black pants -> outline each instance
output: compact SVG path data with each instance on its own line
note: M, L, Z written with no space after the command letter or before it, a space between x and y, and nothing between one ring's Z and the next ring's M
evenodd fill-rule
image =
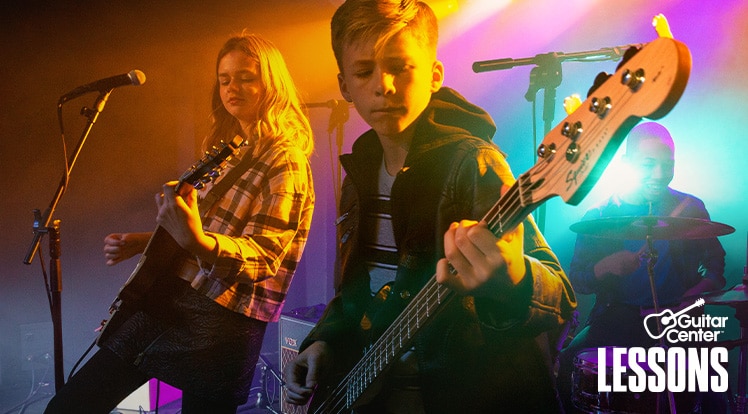
M86 414L108 414L126 397L150 379L145 375L137 370L134 365L125 362L112 352L101 348L57 393L48 404L45 413L73 414L77 413ZM186 414L211 413L236 413L237 406L225 401L212 401L195 397L189 393L183 392L182 401L182 413Z

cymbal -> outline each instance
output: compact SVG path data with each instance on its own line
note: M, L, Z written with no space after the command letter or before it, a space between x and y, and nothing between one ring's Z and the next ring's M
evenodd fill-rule
M607 238L630 240L646 239L648 235L657 240L675 240L711 238L733 233L736 229L725 224L697 218L661 216L622 216L580 221L573 224L569 228L577 233Z
M743 307L748 306L748 292L745 285L739 284L729 290L712 292L704 294L700 296L704 299L706 304L717 305L726 305L736 307ZM694 295L698 297L700 295Z

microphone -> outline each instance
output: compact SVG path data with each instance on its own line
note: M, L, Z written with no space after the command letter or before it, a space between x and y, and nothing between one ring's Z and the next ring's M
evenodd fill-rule
M117 87L131 85L138 86L146 82L146 78L143 72L138 70L133 70L128 73L114 76L102 79L76 88L60 97L59 104L61 104L67 101L87 93L95 91L104 92L108 91Z

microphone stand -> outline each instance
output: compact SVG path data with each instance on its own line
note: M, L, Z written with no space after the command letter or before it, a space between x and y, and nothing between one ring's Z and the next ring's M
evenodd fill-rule
M646 239L646 250L644 256L647 260L647 270L652 297L653 305L655 314L659 314L660 310L654 277L654 268L658 258L658 253L654 246L653 229L657 224L657 220L651 216L652 207L651 202L649 208L650 212L650 216L644 219L644 223L647 228ZM677 410L674 398L673 392L668 389L666 395L670 414L676 414ZM656 320L657 332L660 336L658 341L661 348L667 350L664 337L662 334L662 328L659 316ZM660 412L660 398L658 397L656 401L656 412Z
M536 116L535 109L537 91L544 88L544 100L542 117L544 124L544 136L548 134L552 128L555 111L556 89L560 84L562 79L562 73L561 62L566 61L597 62L598 61L619 60L629 47L641 47L639 44L600 49L591 51L566 53L560 52L555 52L540 54L530 58L522 58L518 59L508 58L474 62L472 68L475 73L507 69L517 66L530 65L537 65L530 71L530 80L528 89L525 95L525 99L533 104L533 148L537 148ZM536 210L536 217L538 226L541 232L544 231L546 204L541 204ZM537 153L534 153L533 161L537 163Z
M277 384L283 384L282 379L279 373L274 370L270 362L260 353L259 359L262 363L260 379L259 390L256 395L256 401L250 408L262 409L274 414L282 414L274 410L272 404L275 401L269 399L268 394L268 374L272 375Z
M33 210L34 215L33 230L34 236L31 244L24 259L24 264L31 264L38 249L43 234L49 234L50 266L49 300L53 325L54 355L55 390L58 391L64 384L64 379L61 304L62 280L60 261L60 220L53 220L54 212L67 186L72 169L91 130L112 91L110 88L109 90L101 92L94 104L94 110L86 107L81 108L81 114L87 117L88 121L74 151L69 160L59 185L48 208L43 214L37 209ZM58 110L61 122L61 113L64 102L62 98L58 103Z
M315 103L309 103L304 105L305 108L330 108L331 110L328 126L328 134L332 134L333 130L336 130L336 146L338 158L342 153L342 149L344 141L344 124L348 121L350 113L350 104L346 101L341 101L332 99L325 102ZM335 204L337 209L339 203L340 184L342 175L341 164L337 162L334 180ZM331 164L333 163L331 159Z

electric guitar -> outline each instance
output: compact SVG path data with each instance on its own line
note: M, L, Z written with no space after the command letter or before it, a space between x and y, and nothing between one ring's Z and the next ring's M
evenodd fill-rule
M129 312L144 297L158 277L167 277L175 272L184 261L190 257L189 253L182 248L162 226L157 226L150 239L136 267L126 282L121 288L109 309L110 315L109 319L102 321L99 334L96 340L99 344L106 340L127 318ZM181 175L174 191L178 192L184 184L189 184L198 189L217 178L228 161L236 154L243 143L243 139L238 134L230 143L221 142L220 147L215 147ZM128 308L128 312L123 312L124 308Z
M679 100L687 84L691 66L690 52L685 44L668 37L660 37L639 49L629 49L614 75L601 73L583 105L564 119L546 136L537 150L538 162L520 177L483 218L497 238L517 226L538 206L553 196L559 196L568 204L576 205L583 199L598 179L628 132L644 117L655 119L665 116ZM433 276L378 339L366 349L364 355L334 388L319 387L310 404L309 413L333 413L348 412L374 394L384 372L409 348L418 332L435 317L454 294L451 290L437 283Z

